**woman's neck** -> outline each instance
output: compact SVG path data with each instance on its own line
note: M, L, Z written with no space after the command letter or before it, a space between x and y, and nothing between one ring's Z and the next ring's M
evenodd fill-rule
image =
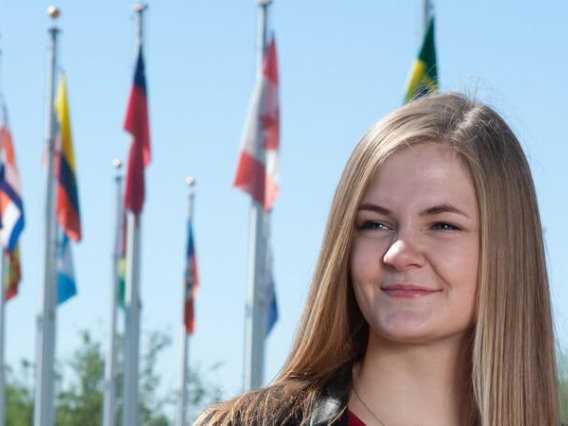
M458 343L449 341L430 343L426 345L406 345L387 342L370 340L366 354L361 363L355 367L353 374L353 385L356 392L352 392L349 407L369 425L382 423L386 426L396 425L447 426L468 424L466 420L470 415L471 393L471 373L468 338Z

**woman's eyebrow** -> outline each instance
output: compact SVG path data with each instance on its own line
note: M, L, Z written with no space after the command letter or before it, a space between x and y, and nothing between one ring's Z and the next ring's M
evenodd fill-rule
M369 211L385 215L391 215L391 211L381 206L371 203L363 203L359 206L358 211Z
M450 204L439 204L441 205L436 205L428 208L420 212L420 216L438 215L444 213L453 213L469 218L468 214L456 207Z
M441 214L446 213L453 213L469 218L470 216L462 210L451 204L446 203L437 205L427 208L419 213L420 216L428 216ZM373 203L366 202L361 204L358 209L358 211L369 211L384 215L390 216L392 213L389 209Z

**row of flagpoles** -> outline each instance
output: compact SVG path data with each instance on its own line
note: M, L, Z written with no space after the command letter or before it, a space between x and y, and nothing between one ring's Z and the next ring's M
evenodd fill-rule
M250 102L247 120L245 124L234 185L251 196L248 283L245 347L245 390L259 388L263 382L265 339L277 320L278 315L272 270L272 253L270 245L270 214L278 194L279 180L279 144L280 116L278 90L278 64L274 34L268 37L267 16L271 0L257 0L259 10L257 82ZM105 368L103 421L105 426L114 426L116 417L117 337L117 306L123 306L125 315L122 404L122 425L138 425L138 372L140 317L140 250L141 216L145 198L144 171L151 159L148 104L143 47L143 23L146 4L140 3L133 6L137 17L136 60L133 84L128 102L124 128L132 137L124 186L117 163L115 229L109 324L109 340ZM43 277L37 322L36 357L36 379L34 426L50 426L55 423L54 402L54 366L56 334L56 306L76 294L71 251L72 244L81 241L80 211L65 75L60 75L58 92L55 96L58 27L50 28L48 96L48 114L46 122L46 184ZM18 241L24 226L24 214L19 177L5 104L2 99L0 131L0 238L3 251L0 273L3 295L0 299L0 366L4 359L4 303L16 294L21 275ZM188 178L189 194L188 204L186 262L183 290L183 316L180 384L176 424L180 426L187 424L187 401L189 337L195 331L194 303L199 285L193 230L194 179ZM434 19L430 2L424 0L424 36L418 57L411 70L404 102L437 89L437 71L434 41ZM0 368L0 426L5 423L4 370ZM48 12L55 20L59 15L58 8L50 7Z

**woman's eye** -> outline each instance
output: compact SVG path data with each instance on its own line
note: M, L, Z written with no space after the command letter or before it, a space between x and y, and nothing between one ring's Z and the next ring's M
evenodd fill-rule
M373 221L365 221L361 223L360 223L358 227L359 230L388 230L389 228L388 226L381 222Z
M437 230L450 231L459 230L462 229L458 227L449 223L443 222L438 222L433 225L433 229Z

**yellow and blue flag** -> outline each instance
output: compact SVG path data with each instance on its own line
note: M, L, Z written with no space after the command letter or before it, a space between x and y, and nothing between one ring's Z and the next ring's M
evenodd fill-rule
M56 203L57 221L62 227L69 238L77 242L81 240L81 228L75 162L72 137L65 78L63 74L60 79L59 89L55 104L56 121L58 126L57 139L57 157L56 166L57 188Z

